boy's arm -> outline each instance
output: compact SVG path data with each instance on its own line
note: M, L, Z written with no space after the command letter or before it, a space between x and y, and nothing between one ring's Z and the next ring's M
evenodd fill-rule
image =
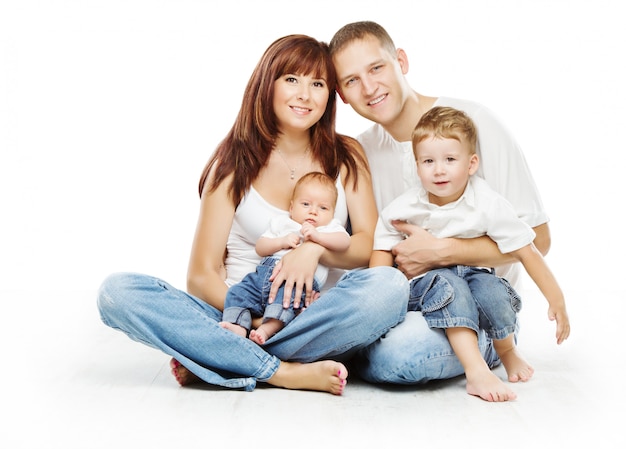
M514 256L522 263L528 273L545 297L549 303L548 318L557 321L557 329L556 336L558 344L562 343L569 335L570 331L570 325L565 303L564 295L555 277L549 268L543 257L532 243L510 253Z

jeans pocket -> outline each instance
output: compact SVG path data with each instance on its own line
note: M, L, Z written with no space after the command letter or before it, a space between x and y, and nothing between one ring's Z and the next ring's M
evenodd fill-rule
M420 311L427 313L438 310L446 306L452 302L454 298L454 289L448 280L438 274L428 274L411 282L411 289L410 293L409 306L408 310L413 311Z
M503 278L499 278L501 282L502 282L506 289L508 294L511 307L515 313L518 313L521 309L522 304L520 295L517 292L511 285L507 279Z

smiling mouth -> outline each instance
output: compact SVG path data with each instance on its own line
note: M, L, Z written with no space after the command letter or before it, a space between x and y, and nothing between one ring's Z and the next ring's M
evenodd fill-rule
M385 94L376 98L369 102L368 103L369 106L374 106L378 104L384 100L386 98L387 94Z
M291 109L295 111L295 112L306 113L311 112L311 109L302 107L292 106L291 105Z

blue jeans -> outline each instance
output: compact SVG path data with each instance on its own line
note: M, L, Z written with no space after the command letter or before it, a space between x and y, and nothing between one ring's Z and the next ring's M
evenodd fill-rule
M293 320L304 304L305 292L302 291L300 307L293 309L293 292L289 308L283 308L282 300L284 293L284 282L278 290L275 301L268 305L269 292L272 284L270 280L275 265L280 259L273 257L265 257L257 267L255 271L245 276L242 281L229 288L225 300L223 316L223 321L233 323L243 327L249 332L251 328L252 317L264 317L264 322L269 319L277 319L287 324ZM313 285L313 291L320 291L319 283L314 278Z
M130 338L162 351L180 362L188 369L207 383L236 389L253 390L257 381L266 381L274 375L282 361L310 362L323 359L345 360L359 350L376 341L390 329L403 320L407 309L409 285L402 273L391 267L350 270L330 289L261 347L255 343L219 326L223 316L219 310L159 279L146 275L130 273L116 273L105 279L99 290L97 303L103 323L127 334Z
M505 280L484 272L480 273L470 267L451 267L453 268L432 271L412 285L409 309L404 321L392 329L383 337L357 354L354 365L361 377L371 382L411 385L425 383L432 380L453 378L464 374L464 370L449 343L444 330L437 325L457 325L473 323L470 327L477 329L479 348L488 366L492 368L499 365L500 361L493 347L491 338L501 338L511 330L511 320L516 324L515 312L519 310L519 297ZM476 279L488 276L486 288L497 287L501 295L486 295L486 300L480 303L466 300L473 295L463 295L462 300L457 302L458 296L453 300L451 283L456 286L463 283L467 286L467 281L463 277L475 284ZM444 309L455 303L462 312L460 317L449 317ZM438 315L432 316L433 311L439 311ZM430 319L423 316L431 314ZM429 320L435 327L429 326ZM496 301L496 308L491 301ZM482 313L485 309L489 313ZM499 333L497 329L504 330Z
M494 270L459 265L451 267L433 270L421 277L412 281L408 310L413 311L421 311L430 328L467 327L477 332L481 329L485 330L489 338L502 339L515 332L517 325L517 314L521 308L521 299L506 279L496 276Z

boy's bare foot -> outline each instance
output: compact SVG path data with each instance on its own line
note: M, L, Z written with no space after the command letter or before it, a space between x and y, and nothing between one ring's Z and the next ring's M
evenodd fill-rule
M509 389L505 383L492 372L489 370L471 376L466 374L467 383L466 388L467 393L471 395L477 396L488 402L502 402L516 399L516 393Z
M201 380L199 377L194 374L181 364L176 359L172 358L170 364L171 372L180 386L183 386L198 382Z
M246 329L243 327L239 325L233 323L227 322L222 322L224 321L218 323L223 328L228 330L240 336L245 337L246 337L247 333Z
M337 395L341 395L347 383L348 372L346 368L342 363L328 360L309 363L281 362L278 370L267 382L272 385L289 389L295 389L321 391L325 391Z
M263 345L269 337L265 331L260 327L259 328L251 330L250 333L249 338L256 343L260 345Z
M519 381L526 382L534 375L534 368L523 359L516 347L513 347L499 355L500 358L506 370L509 382L513 382L514 383Z

